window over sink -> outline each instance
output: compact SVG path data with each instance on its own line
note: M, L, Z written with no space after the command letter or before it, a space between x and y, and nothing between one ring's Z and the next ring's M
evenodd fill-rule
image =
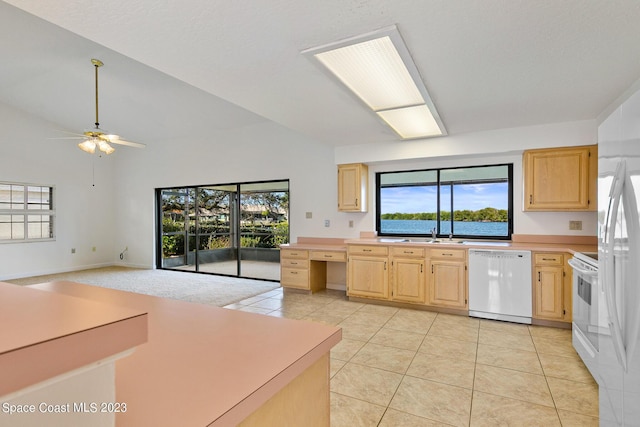
M513 228L513 164L501 164L452 168L383 172L376 173L376 228L379 236L396 236L435 237L510 239Z

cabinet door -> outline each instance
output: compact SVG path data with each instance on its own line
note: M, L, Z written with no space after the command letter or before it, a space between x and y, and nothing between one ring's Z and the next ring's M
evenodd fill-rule
M563 320L564 315L563 308L563 267L537 266L534 271L535 277L535 294L534 317L553 320Z
M388 259L385 257L350 256L348 263L348 295L352 296L369 297L388 299L389 295L388 276L388 269L387 271Z
M430 263L431 274L429 288L429 303L433 305L454 308L466 308L467 304L466 300L465 283L465 263L449 261L432 260Z
M347 164L343 165L338 165L338 210L348 212L367 212L367 202L366 197L368 185L368 169L366 165L360 164Z
M590 175L590 146L560 148L558 149L536 150L526 151L523 158L525 189L524 210L552 211L557 210L595 210L595 202L590 204L590 186L595 187L595 182L591 183L593 174Z
M392 299L394 300L418 303L425 303L425 293L426 283L425 285L424 259L420 259L394 258L392 264Z

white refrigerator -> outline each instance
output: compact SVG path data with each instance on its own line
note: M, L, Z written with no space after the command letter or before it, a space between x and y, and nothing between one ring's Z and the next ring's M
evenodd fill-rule
M601 124L598 130L598 278L601 285L599 293L600 314L598 339L597 372L596 379L599 385L600 426L640 426L640 213L638 207L640 200L640 92L636 92Z

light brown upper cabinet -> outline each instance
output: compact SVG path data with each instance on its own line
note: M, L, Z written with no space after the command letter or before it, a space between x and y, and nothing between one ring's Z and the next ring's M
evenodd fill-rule
M596 211L597 169L597 145L590 146L583 146L528 150L523 153L524 185L524 211Z
M368 168L366 164L346 164L338 165L338 210L344 212L367 212L368 173Z

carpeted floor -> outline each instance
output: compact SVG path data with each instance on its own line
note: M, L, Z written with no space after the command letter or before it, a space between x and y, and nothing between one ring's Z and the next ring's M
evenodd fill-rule
M87 270L9 280L5 282L21 285L26 285L63 280L72 281L109 288L156 296L212 305L221 307L280 287L279 282L273 282L230 277L162 270L140 269L114 266Z

